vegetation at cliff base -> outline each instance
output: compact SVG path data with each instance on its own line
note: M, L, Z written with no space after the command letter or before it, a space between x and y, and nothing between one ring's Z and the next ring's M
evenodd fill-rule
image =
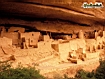
M96 71L95 75L96 79L105 79L105 59L104 61L100 61L100 65L96 70Z
M56 79L105 79L105 60L100 60L100 64L98 68L94 71L90 72L88 72L82 69L77 72L75 76L75 78L71 78L66 75L65 74L63 78L62 78L58 76L58 78L56 75ZM54 79L55 79L55 78L54 77Z
M16 68L12 68L10 63L6 62L1 62L0 65L0 79L46 79L41 75L40 75L38 70L35 69L35 67L27 67L29 68L21 67L21 66Z
M20 66L16 68L12 68L10 63L6 62L0 62L0 79L48 79L46 78L40 74L38 70L35 69L35 67L27 67L27 68ZM103 62L101 59L99 67L94 71L90 72L85 71L81 69L82 70L79 70L75 76L75 78L71 78L66 75L63 76L65 77L62 77L58 75L55 76L54 79L105 79L105 59Z

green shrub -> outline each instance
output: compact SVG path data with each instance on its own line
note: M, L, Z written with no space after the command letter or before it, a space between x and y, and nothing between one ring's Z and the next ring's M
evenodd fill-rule
M79 70L75 76L75 78L80 79L95 79L94 72L95 71L89 72L85 71L81 69L82 70Z
M96 79L105 79L105 59L104 61L100 60L100 66L96 69L96 73L95 74Z
M12 68L10 63L6 62L2 63L0 63L0 79L46 79L41 75L40 75L38 70L35 69L35 67L27 67L29 68L22 67L18 67L14 69L15 68Z

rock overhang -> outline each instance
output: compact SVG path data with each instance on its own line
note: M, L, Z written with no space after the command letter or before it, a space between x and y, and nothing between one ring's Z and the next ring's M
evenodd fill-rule
M65 21L69 22L69 25L67 22L67 25L71 27L72 25L73 27L73 25L81 28L81 26L89 26L89 27L93 26L93 27L97 25L98 26L103 26L101 27L105 26L105 8L103 7L104 8L100 8L96 9L98 8L86 9L82 8L81 6L83 3L83 1L79 2L73 2L69 0L58 2L57 2L53 0L49 2L48 0L40 0L42 1L34 0L23 0L19 1L15 0L10 0L12 1L4 0L6 1L1 1L0 6L1 4L0 10L0 14L4 15L8 15L5 17L12 15L10 16L14 16L19 17L20 20L25 17L25 20L22 20L22 21L27 23L23 25L26 25L30 23L32 23L28 26L31 27L32 27L31 25L35 24L33 23L35 22L36 24L40 23L39 26L45 25L45 26L42 27L46 27L47 24L52 24L53 26L58 24L58 26L57 27L61 25L61 27L62 27L62 20L65 24ZM35 20L33 19L37 20L38 18L38 22L35 21L33 22L34 21L27 21L27 19L30 19L28 18ZM48 20L49 23L44 23L43 24L42 19L47 20ZM37 25L32 26L34 27L39 29L37 30L42 30L44 29L38 28L38 26ZM53 21L51 20L55 21L56 24L50 23ZM17 22L17 23L21 25L21 22ZM56 20L57 20L61 21L61 22L57 22ZM105 4L105 2L101 2L103 3L104 6ZM49 30L47 31L51 31L53 30ZM66 32L62 31L60 32L64 32L64 33ZM13 18L16 19L17 21L17 18ZM59 31L54 31L57 32ZM11 22L10 24L12 24ZM6 21L5 22L6 24Z

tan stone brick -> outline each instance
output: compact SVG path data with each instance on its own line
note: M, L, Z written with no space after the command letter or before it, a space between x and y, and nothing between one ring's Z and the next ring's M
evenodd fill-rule
M88 51L92 52L96 50L97 50L97 43L95 39L86 39L86 49L88 49Z
M72 37L68 35L64 35L63 39L66 40L70 40L71 38Z
M19 42L19 33L15 32L6 33L8 32L4 33L3 33L1 37L6 37L12 39L12 44L18 44Z
M40 32L27 32L25 33L20 33L20 38L21 38L25 37L26 39L33 38L37 38L38 39L40 35Z
M74 39L78 37L76 36L78 35L74 34L72 35L72 39Z
M103 42L102 37L98 36L96 39L97 44L102 44L102 40Z
M38 40L39 39L30 38L29 41L29 45L33 46L37 46Z
M99 33L95 32L95 40L97 38L98 34Z
M91 59L99 57L99 52L96 52L92 53L86 53L86 59Z
M84 39L74 39L69 41L70 45L70 49L73 50L77 50L81 48L83 49L83 52L80 53L85 53L86 49L86 43Z
M59 48L60 58L61 60L66 61L69 55L70 50L71 52L69 43L70 42L66 43L59 44Z
M51 46L55 51L59 52L59 44L57 43L52 43Z
M70 40L69 44L70 42L70 45L71 50L77 50L77 42L75 38L74 40Z
M60 43L62 44L55 43L51 44L52 48L58 52L59 52L60 60L63 61L67 61L67 59L69 56L69 52L71 51L69 42L67 43Z
M1 37L5 37L13 39L19 39L19 34L16 32L10 32L12 33L5 32L7 33L3 33Z
M82 39L84 38L84 32L81 30L80 29L78 36L81 40Z
M37 44L38 49L43 49L48 50L52 50L51 44L52 42L52 40L48 41L39 41Z
M20 37L22 40L24 37L25 41L24 40L21 42L23 42L27 43L25 44L29 46L33 46L37 47L37 44L40 36L40 32L31 32L27 33L20 33Z
M103 31L103 37L105 37L105 31Z
M45 41L49 41L50 39L49 35L43 35L42 40Z
M77 65L78 59L69 58L71 59L69 60L73 63L76 63Z

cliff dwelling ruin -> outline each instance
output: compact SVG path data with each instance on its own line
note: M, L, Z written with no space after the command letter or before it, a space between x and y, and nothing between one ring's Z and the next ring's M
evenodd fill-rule
M70 61L75 63L79 63L78 62L79 59L83 61L85 61L85 59L89 59L99 57L99 55L104 48L105 44L105 31L100 30L96 31L97 30L90 32L92 31L88 32L83 32L81 29L77 34L63 35L54 35L50 36L50 35L46 33L46 35L42 35L44 34L40 32L26 32L25 28L19 27L11 27L7 29L4 28L6 27L1 26L0 29L1 30L0 33L0 43L1 41L0 45L2 50L5 54L9 53L8 50L10 48L15 48L21 50L34 49L38 49L44 46L46 46L46 50L48 48L52 49L57 52L58 56L60 60L65 62ZM5 48L7 48L6 52L5 49ZM7 30L9 31L6 31Z
M26 67L35 65L37 69L41 69L41 73L48 77L47 73L51 74L56 72L57 71L63 74L64 73L71 73L70 76L71 76L79 69L89 69L91 70L96 68L99 64L99 59L104 59L105 55L105 1L103 0L83 0L79 1L73 0L63 0L59 1L55 0L48 1L50 0L18 0L20 1L14 0L1 0L0 3L1 7L0 8L0 61L12 61L13 63L13 67L15 67L20 63L24 66ZM94 5L95 2L100 2L102 3L104 7L100 8L84 8L80 6L82 6L84 2L90 3L91 1Z

